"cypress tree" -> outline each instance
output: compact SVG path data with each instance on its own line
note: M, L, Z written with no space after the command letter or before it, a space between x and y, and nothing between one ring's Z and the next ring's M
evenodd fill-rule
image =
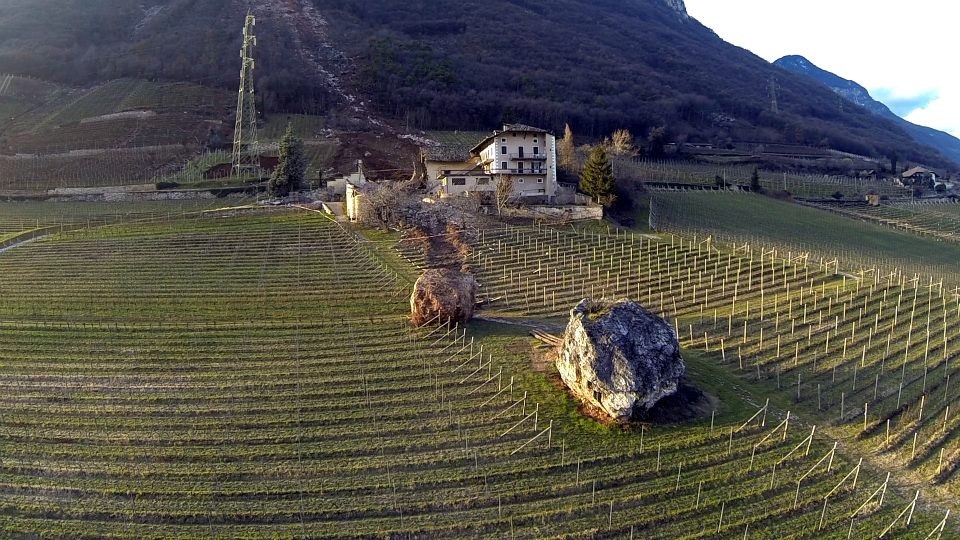
M598 145L593 148L580 176L580 190L601 204L610 205L614 198L614 178L611 164L603 145Z
M759 173L758 168L755 167L751 175L750 184L751 191L755 193L762 193L763 189L760 182L760 177Z
M274 196L287 196L292 192L300 190L304 182L306 170L308 163L305 153L303 141L294 134L292 126L288 125L286 130L279 143L278 164L271 177L268 186L270 194Z
M576 167L576 151L573 132L569 124L565 124L565 129L564 136L560 143L558 149L560 166L569 171L574 171Z

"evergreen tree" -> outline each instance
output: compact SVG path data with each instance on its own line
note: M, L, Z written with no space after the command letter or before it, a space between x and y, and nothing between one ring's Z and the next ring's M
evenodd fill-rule
M598 202L608 206L614 202L614 179L612 167L605 149L602 145L598 145L593 148L580 176L580 190Z
M763 189L760 183L760 178L758 168L755 167L751 175L750 186L752 192L757 193L762 193Z
M306 170L308 163L305 153L303 141L294 134L292 126L288 124L287 128L279 143L278 164L269 181L268 188L271 195L283 197L301 189L304 183Z
M666 126L660 126L650 130L648 137L648 154L654 159L661 159L665 156L666 138Z
M566 123L565 128L564 136L559 145L559 161L561 167L569 171L575 170L576 166L576 152L574 140L574 135L570 126Z

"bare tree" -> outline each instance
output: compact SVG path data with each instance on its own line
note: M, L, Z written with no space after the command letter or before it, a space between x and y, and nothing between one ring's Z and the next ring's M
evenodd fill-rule
M629 155L635 153L634 138L628 129L617 129L612 135L609 145L611 153L616 156Z
M505 175L500 175L497 181L495 193L495 198L497 206L498 215L501 215L503 210L514 197L514 182L511 176Z
M397 223L418 204L416 190L419 181L411 180L403 182L385 182L377 184L366 184L361 189L359 213L359 220L364 224L371 227L387 228Z

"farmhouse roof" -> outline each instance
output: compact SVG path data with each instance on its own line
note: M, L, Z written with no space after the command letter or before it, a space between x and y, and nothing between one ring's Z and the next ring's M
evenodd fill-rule
M471 149L471 154L476 154L488 144L492 140L505 133L511 132L528 133L550 133L549 131L539 128L522 124L504 124L502 129L494 131L493 133L481 141Z
M918 166L908 170L903 173L902 176L904 178L909 178L914 176L918 174L930 174L932 171L923 167Z

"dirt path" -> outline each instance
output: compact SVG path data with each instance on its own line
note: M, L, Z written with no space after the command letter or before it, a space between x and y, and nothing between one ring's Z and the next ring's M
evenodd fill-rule
M5 252L24 245L43 239L50 236L48 233L43 235L37 236L25 239L0 248L0 254L6 253Z

